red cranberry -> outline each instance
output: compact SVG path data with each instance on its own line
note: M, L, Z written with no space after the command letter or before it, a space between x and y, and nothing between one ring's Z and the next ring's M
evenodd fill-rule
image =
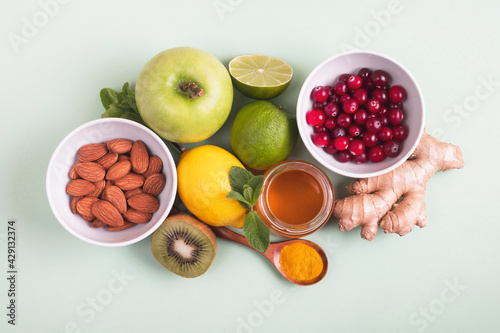
M358 71L357 75L361 77L364 80L372 76L372 70L367 68L362 68Z
M376 86L371 76L363 80L363 86L361 86L369 91L371 91L376 88Z
M348 133L354 137L360 136L362 132L362 129L360 125L356 124L351 124L348 128Z
M320 109L313 109L307 113L306 116L306 120L309 125L314 126L318 126L322 125L325 121L325 113Z
M348 114L344 113L342 113L337 116L337 125L342 128L347 128L351 125L352 121L352 117Z
M386 115L382 115L377 117L379 118L381 122L383 127L385 126L389 126L389 121L387 116Z
M361 87L363 82L361 77L357 75L351 75L346 82L349 89L355 90L360 88Z
M375 70L372 74L372 76L371 77L376 87L383 87L389 84L390 78L389 74L386 71L382 70Z
M384 104L387 103L388 99L388 95L386 91L384 89L380 88L377 88L372 91L371 97L380 101L380 104Z
M345 94L339 97L339 104L342 105L348 100L351 99L351 96L347 94Z
M330 140L328 144L324 147L325 152L326 152L333 155L337 153L338 151L335 147L333 143L333 140Z
M368 147L372 147L376 146L379 142L378 136L374 133L369 132L365 132L363 135L362 139L366 146Z
M312 138L315 145L322 147L326 146L330 140L330 136L325 132L317 132L319 133L315 133Z
M336 127L336 122L335 118L329 117L327 117L324 123L324 127L327 129L331 129L330 130Z
M367 130L368 131L372 133L376 133L380 131L382 127L382 124L380 120L376 117L372 118L370 118L366 120L365 126Z
M366 90L367 89L360 88L358 89L357 89L353 92L352 97L358 101L358 105L362 105L366 103L368 99L368 94Z
M378 138L382 141L387 141L392 139L393 135L392 129L386 126L387 127L382 127L382 128L378 133Z
M398 155L400 152L400 144L398 141L394 140L389 140L384 143L383 148L386 155L390 157L394 157Z
M349 150L352 155L356 156L362 154L365 150L365 144L362 140L358 139L354 139L349 145Z
M368 113L363 109L358 109L354 114L353 116L356 123L360 125L364 125L367 119L367 117Z
M334 138L341 136L346 136L347 134L347 132L345 128L342 128L338 126L331 131L333 139Z
M347 151L343 150L345 151L340 151L336 156L338 161L342 163L346 163L350 161L351 159L351 154Z
M365 151L359 155L353 156L352 159L356 164L362 164L367 162L368 161L368 157Z
M323 107L323 110L326 116L329 117L336 117L339 112L339 108L337 104L332 102L328 103Z
M402 103L394 103L389 100L386 105L389 110L392 109L397 108L401 109L402 107Z
M346 73L342 74L339 77L338 81L345 82L346 84L348 80L351 75L352 74Z
M383 104L380 108L379 112L378 113L379 116L384 115L386 115L388 113L389 109L384 105Z
M368 101L366 104L366 109L368 112L375 113L379 112L381 105L380 101L376 99L373 98L369 100Z
M322 86L318 86L314 88L312 92L312 98L317 102L321 103L327 100L329 96L328 94L328 90L324 87Z
M382 146L378 145L377 146L371 147L368 151L368 157L370 161L374 163L378 163L384 160L386 156L386 155Z
M347 93L347 84L344 82L342 81L338 81L334 86L335 93L340 96L343 95Z
M352 114L356 112L358 108L358 103L356 99L350 98L343 103L343 108L344 112L349 113L347 114ZM343 95L346 96L348 95Z
M402 125L396 125L392 127L393 133L393 138L398 141L402 141L405 140L408 135L408 130Z
M393 85L389 90L389 99L394 103L401 103L406 100L407 96L407 94L405 88L399 85Z
M316 126L318 127L314 127L314 133L325 132L327 132L327 128L323 126Z
M343 136L339 136L334 139L333 143L336 149L340 151L345 150L349 147L349 141L347 137Z
M313 108L318 109L323 109L324 105L323 107L323 103L316 102L313 104Z
M324 86L327 90L329 96L332 96L334 94L334 90L332 86Z
M401 109L395 108L396 109L391 109L388 114L388 118L389 122L393 125L397 125L401 123L403 119L403 113Z
M339 96L338 95L334 93L334 94L331 95L328 101L334 103L338 103L339 99Z

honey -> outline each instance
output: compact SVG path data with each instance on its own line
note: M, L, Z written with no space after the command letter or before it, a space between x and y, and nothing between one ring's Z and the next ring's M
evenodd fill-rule
M271 211L278 219L288 224L297 225L303 224L313 219L320 212L323 202L323 191L318 181L310 174L302 170L296 170L292 169L283 172L275 176L270 182L268 190L268 204Z
M313 164L305 161L295 160L288 160L274 166L265 173L263 189L256 208L264 223L276 234L287 237L296 238L307 235L319 229L328 221L333 211L334 199L333 187L327 175L320 169Z

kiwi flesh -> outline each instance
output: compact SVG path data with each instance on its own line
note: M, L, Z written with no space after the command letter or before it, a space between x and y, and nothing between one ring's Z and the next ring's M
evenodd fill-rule
M187 278L193 278L201 275L205 273L213 262L216 252L216 237L209 227L195 218L185 213L180 213L167 218L158 229L154 231L151 240L151 249L154 256L162 265L177 275Z

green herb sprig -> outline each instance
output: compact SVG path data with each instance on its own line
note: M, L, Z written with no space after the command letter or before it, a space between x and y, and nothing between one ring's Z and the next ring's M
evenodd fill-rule
M258 213L254 209L260 195L264 181L263 175L255 176L249 171L240 167L234 166L230 168L229 179L232 190L227 195L227 197L237 200L244 208L250 211L246 214L243 228L244 234L250 245L251 245L260 252L265 252L269 246L270 242L270 230L262 221Z
M123 85L121 93L109 88L101 88L100 95L101 102L106 111L101 116L101 118L112 117L129 119L145 125L145 124L138 111L136 103L134 90L129 87L129 83L127 82Z

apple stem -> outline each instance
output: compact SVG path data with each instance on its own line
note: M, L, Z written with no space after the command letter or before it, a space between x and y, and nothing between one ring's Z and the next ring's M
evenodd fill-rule
M184 145L185 144L179 144L175 142L170 142L179 152L180 154L184 153L187 149Z
M183 93L188 94L190 99L194 99L198 97L204 96L204 92L202 88L201 88L196 84L192 82L188 82L180 86L179 87L179 88Z

